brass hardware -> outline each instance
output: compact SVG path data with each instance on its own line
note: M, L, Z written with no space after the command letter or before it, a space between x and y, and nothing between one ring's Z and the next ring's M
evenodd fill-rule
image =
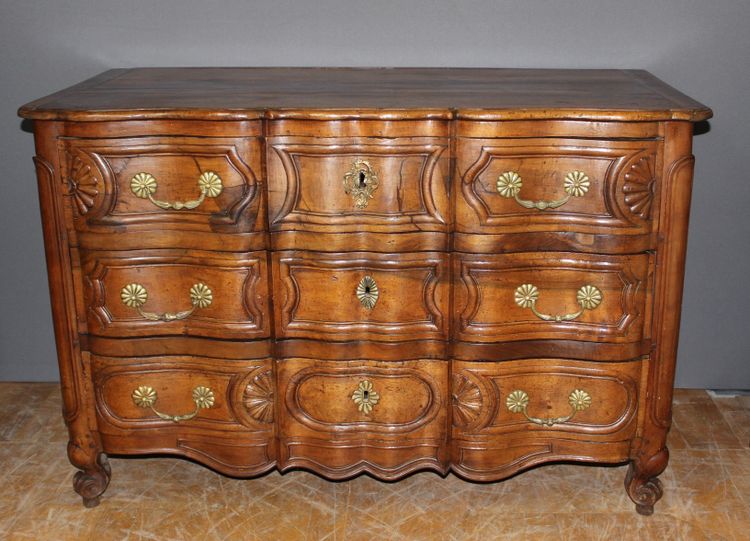
M599 306L602 300L602 293L597 287L590 285L583 285L577 292L577 301L581 308L578 312L561 315L550 315L537 312L536 305L539 295L539 291L537 287L532 284L524 284L516 288L515 293L515 303L522 308L530 308L533 313L539 318L545 321L553 321L558 322L575 320L586 310L592 310Z
M374 279L369 276L365 276L359 282L356 289L356 295L363 307L368 310L372 310L377 302L379 295L378 287Z
M373 386L371 382L367 380L364 380L359 383L358 387L354 392L351 398L357 406L359 411L365 414L369 414L380 399L379 394L373 390Z
M142 317L151 321L164 321L166 322L185 319L189 316L198 308L207 308L212 302L212 291L208 286L202 283L197 283L192 286L189 291L189 295L191 300L192 308L188 310L175 313L166 313L160 314L143 311L142 307L148 301L148 293L143 285L136 283L132 283L123 287L121 291L121 300L128 307L135 308Z
M544 210L557 208L565 204L572 197L581 197L586 194L590 186L590 181L587 175L581 171L570 171L565 177L563 183L563 188L566 194L563 198L550 201L533 201L521 199L519 194L523 184L521 176L516 172L510 170L499 175L496 184L497 190L502 197L510 198L514 198L518 204L526 208L531 209Z
M533 423L549 427L558 424L564 423L572 419L578 411L582 411L590 407L592 400L590 395L585 390L576 389L569 394L568 401L572 409L570 415L554 418L538 418L529 416L527 412L527 407L529 403L529 396L524 390L514 390L506 397L506 408L513 413L523 413L527 420Z
M363 209L367 207L369 200L373 198L373 193L377 188L379 184L378 176L368 161L360 159L356 159L352 164L351 169L343 176L343 181L345 193L352 196L356 209Z
M192 398L195 403L196 407L194 411L188 414L178 415L170 415L157 411L154 407L158 397L155 389L149 386L140 386L132 392L131 397L136 406L143 408L150 408L159 418L177 423L177 422L189 420L193 418L199 413L200 409L207 409L213 407L215 402L214 392L209 387L199 386L193 389L192 394Z
M200 192L199 198L195 200L184 202L170 202L157 200L152 197L157 189L157 181L155 177L149 173L143 172L137 173L131 180L130 189L137 197L150 200L153 205L166 210L170 209L177 210L190 210L196 208L204 201L206 197L213 198L218 196L223 190L222 180L216 172L206 171L199 176L198 185Z

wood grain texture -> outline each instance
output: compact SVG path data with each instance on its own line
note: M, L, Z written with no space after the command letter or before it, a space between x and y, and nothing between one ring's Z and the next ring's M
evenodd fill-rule
M72 200L74 223L81 246L92 249L107 249L112 243L113 233L118 234L118 248L196 248L249 250L265 248L264 222L265 218L264 190L258 175L261 169L260 142L257 138L155 137L140 137L109 139L67 139L61 142L60 150L67 196ZM132 191L131 183L137 175L151 175L154 183L153 199L174 204L199 200L201 193L199 182L202 174L215 174L221 183L220 192L214 197L205 197L196 208L164 209Z
M144 251L136 252L88 252L84 254L85 297L88 317L88 331L94 335L125 337L171 335L186 335L219 338L253 339L269 337L268 287L265 252L249 252L245 254L197 252L185 257L178 251ZM146 290L147 298L142 307L143 311L158 315L175 314L194 308L193 313L181 319L156 321L147 319L134 308L124 304L121 291L131 284L138 284ZM203 284L210 289L212 296L211 305L197 308L191 302L191 288L196 284Z
M702 120L711 117L711 110L682 94L645 71L631 70L570 70L403 68L389 69L313 68L141 68L111 70L80 84L23 106L18 112L22 116L35 119L98 120L157 118L242 120L259 118L267 114L269 118L310 118L324 120L355 118L395 119L406 118L444 118L453 116L475 120L558 118L604 120Z
M280 468L307 467L333 479L348 477L365 471L386 479L397 478L416 468L429 468L442 472L446 469L448 366L446 361L412 361L381 363L366 361L335 362L300 359L277 360L280 397L284 397L280 410ZM361 411L352 397L362 381L370 382L378 398L370 411Z
M357 252L343 254L303 252L277 252L273 254L276 331L278 338L314 338L333 341L354 340L397 341L431 339L447 339L449 322L448 307L450 286L448 260L445 254L437 252L380 254ZM377 283L378 297L375 306L371 309L364 307L356 296L357 285L368 275Z
M643 72L623 70L337 69L118 69L21 108L20 114L35 120L36 164L70 460L79 470L73 485L88 507L97 504L112 475L105 454L165 453L188 457L229 475L249 477L272 469L306 468L336 480L365 472L390 481L424 468L482 481L502 479L528 467L550 461L632 462L624 484L639 513L648 514L663 493L658 477L667 464L666 434L669 428L692 176L691 121L709 118L711 111ZM150 385L158 395L154 408L171 415L191 413L197 386L211 387L215 402L192 418L172 422L133 402L133 390ZM357 201L345 190L344 176L357 161L379 178L371 197ZM135 194L130 183L143 172L155 178L154 201L199 201L191 208L159 204ZM506 405L514 389L528 393L527 415L537 419L562 418L539 425ZM222 190L203 198L197 180L208 171L222 179ZM124 304L121 290L131 283L145 287L140 308ZM511 171L522 179L514 198L498 190L498 179ZM591 405L570 416L569 394L576 389L590 393ZM580 287L597 287L602 302L581 311ZM195 303L190 290L196 283L211 288L211 302ZM535 285L534 306L516 300L518 286ZM365 277L373 303L362 303Z
M637 427L638 411L645 399L639 392L648 370L648 361L635 361L605 365L558 359L530 359L505 363L452 362L452 405L453 411L452 454L452 469L464 477L483 481L500 479L541 461L581 458L578 442L599 448L595 460L602 462L621 462L627 458L627 444L633 436ZM539 419L568 415L572 409L567 400L569 393L578 389L586 391L591 397L591 406L577 413L568 421L549 426L538 425L527 420L523 414L509 411L505 401L516 389L526 392L529 399L528 414Z
M458 340L500 342L518 340L563 339L603 342L638 342L649 336L646 305L651 289L649 282L653 264L647 254L628 256L609 256L560 253L525 253L498 255L454 255L454 276L460 281L455 289L455 336ZM543 321L528 308L516 304L516 289L526 284L534 285L538 291L537 310L542 313L554 316L576 313L581 309L576 293L582 286L591 285L601 291L601 303L594 309L586 310L572 321Z

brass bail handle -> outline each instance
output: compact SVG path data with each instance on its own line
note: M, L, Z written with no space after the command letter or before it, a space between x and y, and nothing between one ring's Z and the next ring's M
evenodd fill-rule
M192 286L189 291L189 295L192 306L189 310L182 311L174 313L167 312L162 314L144 311L142 307L148 301L148 292L143 285L136 283L131 283L123 287L121 291L121 301L128 307L135 308L141 317L150 321L162 321L167 322L186 319L198 308L205 308L211 305L213 298L212 290L205 283L197 283Z
M203 386L195 387L192 392L192 398L195 404L195 410L191 413L179 415L173 415L162 413L155 409L155 404L158 398L156 390L152 387L148 386L140 386L133 391L131 397L136 406L146 409L147 408L151 409L153 413L163 420L171 421L176 423L192 419L198 414L201 409L207 409L213 407L215 403L215 397L214 393L209 387Z
M523 413L527 420L532 423L548 427L567 422L573 418L579 411L583 411L591 406L592 400L590 395L587 391L580 389L576 389L569 394L568 401L572 411L568 415L559 417L540 418L529 416L527 410L529 402L529 395L524 391L519 389L511 392L506 399L506 408L513 413Z
M578 312L559 315L552 315L539 312L536 308L536 303L539 297L539 290L534 284L524 284L516 288L514 296L516 304L522 308L529 308L540 320L558 322L574 320L584 313L585 310L592 310L599 306L602 301L602 293L598 288L592 285L584 285L576 292L576 298L578 303L581 308Z
M138 198L148 199L151 203L160 208L166 210L189 210L194 209L200 205L206 198L213 198L218 196L223 190L223 185L222 180L218 174L212 171L205 171L198 177L198 188L200 192L198 199L184 202L177 201L173 202L158 200L153 197L158 187L157 180L152 174L145 172L138 172L131 180L130 189Z
M540 211L557 208L563 205L569 201L571 197L583 197L587 192L590 186L590 180L586 173L582 171L572 171L566 174L563 183L563 189L566 195L559 199L548 201L534 201L522 199L519 196L523 183L521 176L516 171L508 171L500 174L496 182L496 188L501 197L514 198L517 203L524 208L540 210Z

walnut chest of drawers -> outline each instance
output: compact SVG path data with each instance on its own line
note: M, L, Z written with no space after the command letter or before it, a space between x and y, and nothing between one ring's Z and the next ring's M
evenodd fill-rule
M388 481L424 468L482 481L499 480L531 466L561 460L631 464L625 485L639 512L649 514L663 491L657 477L665 469L693 167L692 122L709 118L712 112L643 71L593 70L393 69L116 69L21 108L20 115L34 121L36 164L71 463L80 469L73 484L87 506L95 505L111 479L106 456L163 453L186 456L232 476L254 476L272 469L305 468L335 480L365 472Z

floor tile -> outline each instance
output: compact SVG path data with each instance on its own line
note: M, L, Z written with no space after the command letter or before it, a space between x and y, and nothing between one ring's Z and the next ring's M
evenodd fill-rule
M580 464L554 464L532 469L499 483L468 483L452 475L444 477L423 471L396 483L383 483L365 475L343 482L330 482L308 472L271 473L252 480L229 479L191 461L169 458L110 458L114 478L99 507L85 510L71 486L74 470L66 458L66 430L61 420L59 386L42 384L0 384L0 390L22 407L0 404L0 479L6 489L0 493L0 539L16 540L65 539L181 541L186 540L326 540L330 541L417 540L571 539L582 540L746 540L750 531L750 451L745 440L750 400L726 398L711 399L704 391L677 391L674 406L675 428L670 436L671 454L669 465L661 476L666 492L652 517L638 516L622 485L628 466L592 466Z

